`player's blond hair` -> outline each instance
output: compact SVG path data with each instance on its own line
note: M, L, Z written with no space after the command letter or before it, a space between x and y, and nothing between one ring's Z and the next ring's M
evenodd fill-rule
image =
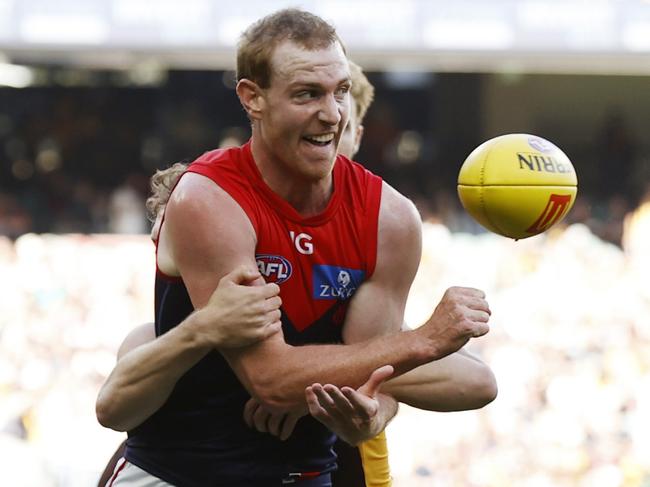
M368 110L374 99L374 88L363 72L360 66L350 60L349 63L352 83L351 92L352 99L356 106L357 120L357 125L361 124Z
M187 170L188 164L179 162L163 170L157 170L150 180L151 195L147 199L145 203L148 217L151 221L155 221L156 217L165 206L169 198L172 191L181 175Z
M328 47L337 41L345 51L344 45L336 33L334 27L319 17L303 10L292 8L287 8L279 11L262 18L253 24L242 34L238 45L237 56L237 80L248 79L254 82L262 88L268 88L271 80L271 58L274 50L282 41L289 40L308 50L314 50Z

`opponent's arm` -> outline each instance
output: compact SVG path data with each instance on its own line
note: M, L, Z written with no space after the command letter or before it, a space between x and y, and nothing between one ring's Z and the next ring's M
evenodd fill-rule
M100 390L96 403L96 415L101 425L120 431L130 430L141 423L161 407L168 398L180 377L210 351L217 347L240 347L266 338L280 330L279 289L274 283L254 288L245 284L258 278L259 274L256 269L240 267L222 279L205 307L194 312L179 325L157 338L152 324L140 326L127 335L118 352L118 362Z
M388 381L382 386L381 391L392 396L400 402L425 410L444 412L468 410L481 408L493 401L497 394L497 386L495 377L490 368L483 362L462 348L461 350L441 359L421 366Z
M456 351L473 336L479 336L487 332L487 304L478 290L470 297L460 291L446 294L429 321L417 330L398 333L350 345L313 345L294 347L287 345L279 333L264 341L242 349L222 351L241 382L268 409L281 411L294 408L305 408L304 389L315 381L357 387L364 383L374 370L385 364L392 364L398 374ZM185 282L195 307L201 307L214 288L217 279L235 265L245 264L254 265L256 238L252 225L241 208L228 194L207 178L189 173L179 183L166 209L166 224L161 231L161 239L168 239L173 259ZM397 241L419 231L419 220L414 226L408 216L411 209L399 204L396 213L388 217L402 221L397 235L387 235L388 241ZM368 318L356 312L358 319L369 322L363 326L377 326L377 322L392 320L391 329L401 325L402 319L379 311ZM387 215L383 208L389 201L382 201L380 228ZM394 258L398 260L405 254L396 246ZM381 300L372 304L377 311L384 305ZM366 282L357 292L367 286Z

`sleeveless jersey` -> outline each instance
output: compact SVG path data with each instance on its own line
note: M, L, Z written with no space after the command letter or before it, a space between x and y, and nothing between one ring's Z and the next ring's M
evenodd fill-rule
M349 301L357 289L375 270L378 219L382 180L343 156L338 156L333 169L334 192L325 210L317 216L304 218L265 184L253 160L249 142L241 147L208 152L195 161L187 170L210 178L230 195L244 211L252 224L257 236L256 259L260 272L268 282L275 282L280 286L282 302L282 327L286 342L293 345L341 342L341 330ZM166 403L146 421L130 432L125 456L129 461L158 477L179 487L228 486L263 486L280 485L280 480L295 472L329 472L336 468L336 458L332 448L335 438L322 424L308 416L300 420L290 438L283 442L271 435L260 433L246 426L242 417L244 405L250 397L220 353L211 352L192 368L180 379ZM156 277L156 334L161 335L182 321L194 309L182 279L168 277L158 271Z

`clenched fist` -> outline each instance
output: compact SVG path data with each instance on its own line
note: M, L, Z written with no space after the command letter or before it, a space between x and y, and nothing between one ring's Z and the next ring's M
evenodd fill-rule
M483 291L474 288L462 287L451 287L445 293L431 316L426 323L415 331L432 341L437 352L436 355L438 359L455 352L461 348L472 338L484 335L489 331L488 323L491 313Z

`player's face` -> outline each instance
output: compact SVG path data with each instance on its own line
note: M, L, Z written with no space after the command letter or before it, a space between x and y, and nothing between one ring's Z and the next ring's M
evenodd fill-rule
M344 130L339 143L338 152L343 155L351 159L353 158L357 151L358 151L363 131L363 127L359 123L357 115L356 103L351 99L349 120Z
M350 78L348 62L340 45L336 42L327 48L309 51L287 40L277 46L271 58L272 75L269 87L263 90L263 108L258 128L266 151L272 161L300 179L315 181L328 177L331 173L340 139L349 117L349 96Z

